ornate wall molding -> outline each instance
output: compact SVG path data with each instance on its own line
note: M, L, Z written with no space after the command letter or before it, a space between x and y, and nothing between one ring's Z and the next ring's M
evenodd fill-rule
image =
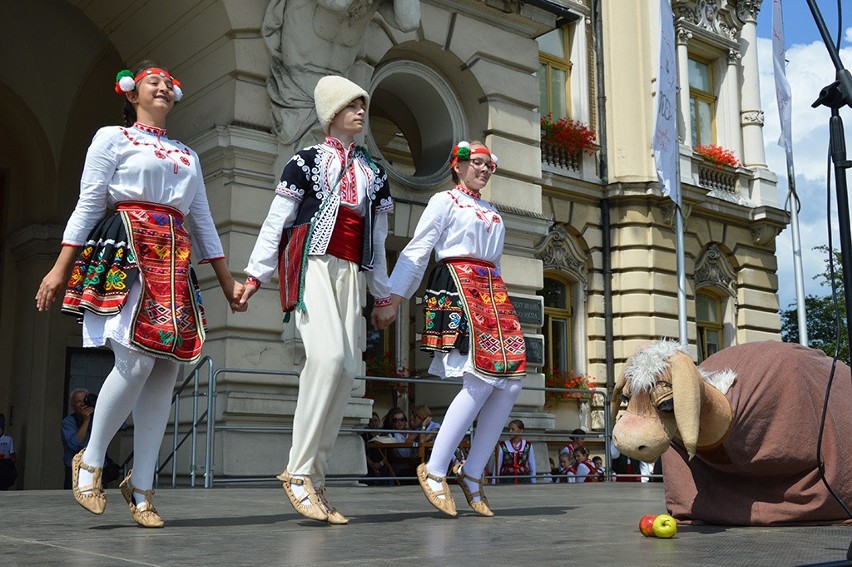
M662 213L664 223L668 226L673 227L675 224L675 215L676 207L674 202L668 199L660 203L660 209ZM682 205L682 208L685 222L688 219L691 213L692 205Z
M738 65L742 58L742 53L737 49L730 48L727 53L727 60L729 65Z
M677 25L676 30L676 41L677 45L686 45L692 39L693 35L692 33L681 25Z
M544 270L563 272L582 284L585 291L588 281L587 256L578 245L573 237L565 229L563 225L559 224L553 226L551 230L540 245L535 250L535 257L542 261Z
M755 125L764 126L764 110L745 110L741 112L741 123L743 126L750 125Z
M731 41L735 41L740 28L729 2L716 0L675 0L673 10L676 18L688 22L705 31Z
M695 289L698 290L704 287L711 287L724 291L736 300L737 294L737 284L736 274L725 256L715 243L710 243L699 257L695 265L694 279Z
M756 23L757 19L757 15L760 9L763 0L739 0L737 3L737 15L740 20L746 23Z

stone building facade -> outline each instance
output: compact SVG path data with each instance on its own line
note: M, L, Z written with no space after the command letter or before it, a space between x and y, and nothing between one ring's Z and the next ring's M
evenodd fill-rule
M547 365L562 365L607 383L638 344L662 336L677 337L677 301L672 202L659 193L652 155L659 3L628 0L474 0L371 3L355 0L346 13L321 12L320 2L251 0L33 1L0 7L0 204L0 408L18 445L22 488L55 488L62 483L59 425L71 387L97 384L109 367L109 354L81 351L79 324L58 312L35 313L32 297L55 258L65 221L73 208L86 147L99 126L119 122L121 102L111 90L116 71L148 57L165 65L183 82L185 98L169 117L169 133L192 147L201 157L211 208L233 272L240 278L282 167L298 143L286 134L288 96L276 97L273 87L285 67L298 84L302 61L343 73L366 88L372 98L365 145L386 163L396 201L388 244L391 256L405 245L430 195L449 186L448 149L458 139L481 139L500 157L500 167L484 194L503 211L507 229L503 273L513 296L534 302L544 294L544 320L524 324L532 344L544 345L524 384L540 388ZM674 0L680 83L684 85L678 105L690 348L699 356L736 343L779 338L775 237L788 222L775 197L775 177L765 166L759 102L755 20L761 1ZM289 437L263 426L286 427L292 416L303 353L293 325L282 323L275 286L266 286L253 298L248 314L230 314L209 268L199 270L209 326L206 352L216 369L242 369L219 374L215 472L222 476L270 476L284 468ZM412 300L388 333L365 335L365 347L390 353L394 364L422 374L429 362L416 348L420 306ZM586 124L596 133L599 148L577 157L540 142L542 105ZM532 432L566 427L538 390L527 390L514 408ZM332 473L356 475L366 471L360 437L345 433L339 438ZM432 407L439 419L454 390L422 383L409 390L408 397ZM743 165L719 168L693 152L694 141L729 148ZM374 405L359 384L343 425L364 425ZM417 9L416 25L398 21L402 9ZM298 53L287 45L293 25L300 32ZM562 60L547 51L554 36L561 42ZM123 460L130 442L119 438L114 449ZM557 70L556 81L540 81L548 64ZM287 376L257 373L266 368L293 373ZM285 18L276 18L276 8L295 10ZM558 101L542 95L555 84ZM186 456L179 457L181 475L186 475ZM286 56L276 63L276 45Z

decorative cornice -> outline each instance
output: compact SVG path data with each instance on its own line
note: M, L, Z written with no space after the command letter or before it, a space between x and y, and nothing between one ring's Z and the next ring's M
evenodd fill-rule
M723 290L732 297L737 298L736 274L725 256L715 243L711 243L704 250L695 264L694 281L696 291L703 287L712 287Z
M552 227L550 232L535 250L535 257L541 260L545 270L559 271L568 274L583 284L584 290L587 285L588 279L588 272L586 255L582 253L580 248L576 243L573 237L565 230L564 226L557 224Z
M751 125L755 125L764 126L764 110L745 110L741 112L741 124L744 126Z
M698 28L731 41L735 41L740 27L735 19L733 11L728 2L717 0L674 0L680 5L674 8L676 19L691 23Z

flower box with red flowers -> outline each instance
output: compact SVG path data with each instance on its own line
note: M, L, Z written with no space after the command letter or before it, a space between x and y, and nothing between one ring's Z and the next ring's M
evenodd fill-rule
M589 391L594 390L598 387L595 378L585 374L577 374L570 370L544 368L543 372L545 376L545 387L550 388L561 388L571 390L580 390ZM555 402L573 399L590 398L592 394L588 394L581 392L573 392L553 391L545 390L545 402Z
M741 163L736 157L733 151L724 148L716 145L709 144L705 145L697 145L692 149L696 154L705 160L717 166L725 166L733 168L742 167Z
M541 134L541 144L548 144L556 146L572 156L576 156L582 153L591 156L599 149L596 140L595 132L586 124L579 121L562 118L554 121L550 114L540 118Z

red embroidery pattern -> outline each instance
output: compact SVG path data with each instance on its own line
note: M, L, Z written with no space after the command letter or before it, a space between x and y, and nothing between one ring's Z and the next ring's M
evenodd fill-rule
M466 208L472 208L477 218L484 222L489 232L492 226L502 222L501 216L496 211L481 207L474 201L479 198L478 196L474 197L470 192L465 190L460 186L456 186L456 189L465 194L474 198L473 204L467 204L461 203L457 197L450 191L449 193L456 206L463 209Z
M131 135L128 129L122 127L122 131L127 140L135 146L149 146L153 148L153 154L160 159L171 159L174 163L173 171L176 175L179 171L179 163L189 167L191 163L187 156L192 155L187 147L169 149L163 145L160 138L166 135L166 130L136 122L134 128L150 134L156 135L157 139L156 144L139 139ZM178 154L176 157L171 154Z
M339 186L339 192L342 202L354 205L358 203L357 180L355 173L355 159L352 164L340 181ZM346 149L338 139L331 137L327 137L325 143L334 149L341 164L347 163L349 157L355 149L355 144L353 143Z

